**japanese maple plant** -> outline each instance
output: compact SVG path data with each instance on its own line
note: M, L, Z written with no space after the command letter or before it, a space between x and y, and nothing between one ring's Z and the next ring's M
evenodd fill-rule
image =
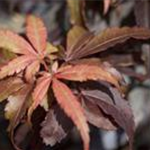
M47 113L41 124L41 129L40 134L45 144L53 146L55 144L61 141L71 129L73 124L77 127L83 140L84 150L89 150L90 139L89 134L89 129L88 122L99 128L110 130L114 130L119 127L123 128L129 137L130 149L132 149L133 136L134 132L134 124L132 112L128 103L124 98L123 88L124 84L124 81L121 74L107 62L103 62L96 54L97 54L119 43L125 42L131 38L144 40L150 38L150 31L146 29L137 27L131 28L127 27L121 28L110 28L96 35L80 26L73 26L67 34L66 43L66 47L59 46L55 46L47 41L47 30L42 20L36 16L28 15L26 21L26 39L11 31L7 30L0 30L0 46L1 50L15 55L8 59L4 59L0 66L0 102L7 100L7 103L5 107L5 117L10 120L8 129L12 143L17 150L19 148L14 139L16 128L20 123L26 123L30 126L32 126L33 120L32 122L33 112L39 107L43 107L46 113ZM65 128L71 120L71 128ZM64 114L59 112L60 109ZM57 121L62 119L64 121Z

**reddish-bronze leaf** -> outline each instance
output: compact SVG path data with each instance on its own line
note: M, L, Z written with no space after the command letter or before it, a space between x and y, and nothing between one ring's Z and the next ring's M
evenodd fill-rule
M6 65L1 67L0 70L0 79L4 78L4 77L13 75L14 73L18 73L27 68L25 75L27 81L31 81L34 76L39 70L40 67L40 63L44 63L44 67L47 69L47 67L46 63L42 62L42 60L46 55L47 54L46 49L47 32L45 27L44 24L40 18L30 15L27 18L27 35L33 47L26 41L23 38L16 34L10 31L5 31L1 30L0 33L0 38L1 42L0 43L0 47L10 50L10 51L16 53L21 54L23 55L19 56L11 61Z
M80 104L77 99L73 94L72 92L65 84L54 78L53 81L52 87L57 101L62 108L65 112L72 120L79 130L84 143L84 150L89 150L89 140L90 142L89 134L89 130L83 110Z
M8 98L8 96L15 92L17 92L21 87L22 89L23 83L23 81L18 77L11 77L0 81L0 102L1 102L7 98Z
M102 62L101 59L95 58L86 58L84 59L75 60L70 62L68 62L72 65L81 65L82 64L92 66L99 66L97 67L101 66Z
M27 24L26 29L27 36L34 47L38 52L39 53L43 53L43 51L45 51L46 46L47 42L46 44L47 36L47 31L45 26L42 20L39 18L32 15L29 15L27 18L27 22L26 20Z
M119 78L117 78L108 71L106 70L104 66L100 65L102 66L94 65L83 64L80 64L76 65L69 65L62 67L59 69L58 70L56 74L56 77L62 79L70 80L75 81L81 81L81 82L89 80L101 80L109 82L119 88L118 79Z
M38 105L42 103L42 100L44 100L44 96L45 97L48 90L51 82L51 78L50 74L46 74L46 72L44 75L37 80L37 82L36 86L32 95L33 97L33 102L28 111L28 112L29 121L32 114L32 112L36 109Z
M15 143L17 147L23 143L23 142L26 138L27 136L28 138L28 134L31 130L31 126L26 122L24 123L19 125L17 129L15 130L14 139L14 143Z
M114 130L116 129L115 125L111 122L107 115L105 115L102 111L98 106L99 105L94 104L87 99L83 97L82 100L82 105L84 109L86 117L89 123L90 123L99 128L101 128L105 130Z
M117 123L125 130L129 138L129 142L130 150L132 150L133 146L134 135L135 127L134 119L133 115L132 110L128 102L124 99L122 97L118 91L118 90L114 88L109 86L109 89L110 91L113 95L114 102L120 110L121 112L122 110L122 118L124 115L124 118L121 123L118 118L118 122L117 121L117 119L115 119Z
M35 61L28 66L25 73L25 77L28 82L34 81L33 80L33 78L38 71L39 71L40 67L39 61L37 60Z
M71 121L62 110L58 105L56 105L52 107L47 114L45 119L42 123L42 128L40 133L44 143L47 145L49 145L53 146L57 143L59 143L67 136L68 132L72 129L73 125Z
M92 38L94 37L94 34L85 30L84 28L77 26L73 27L69 32L67 38L67 48L65 60L67 61L71 60L75 58L74 56L76 56L76 53L80 53L80 52L85 45L89 43ZM75 37L79 37L77 38L75 40ZM68 40L71 38L73 40ZM80 29L79 30L79 31L76 30ZM73 35L74 34L76 35Z
M29 43L27 42L20 36L15 33L11 32L13 31L5 30L0 30L0 47L8 50L15 53L22 54L35 54L34 50L33 49Z
M0 69L0 79L4 78L4 77L13 75L14 73L18 73L25 69L30 63L36 59L35 57L26 55L24 55L19 57L18 57L9 62L9 63L1 68Z
M125 130L129 138L130 148L131 149L132 149L134 128L134 124L133 115L131 109L128 104L121 96L119 92L114 88L111 88L110 86L110 91L113 96L113 99L110 98L110 100L105 97L104 94L102 96L102 92L98 90L90 90L82 91L82 93L85 97L87 99L93 103L98 105L104 112L105 113L109 115L114 118L114 121L121 127Z
M129 39L132 38L137 39L141 39L141 40L145 39L149 39L150 37L150 30L143 28L133 27L135 28L126 27L122 27L124 28L113 28L107 29L101 33L100 33L91 39L87 44L82 47L82 49L74 49L73 53L70 55L69 60L77 59L80 58L93 54L104 51L105 50L116 45L117 44L125 42Z

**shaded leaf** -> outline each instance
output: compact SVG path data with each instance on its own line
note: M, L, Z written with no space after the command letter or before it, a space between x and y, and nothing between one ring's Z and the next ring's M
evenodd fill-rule
M40 133L42 138L43 138L43 142L47 145L49 145L53 146L57 143L59 143L67 136L68 132L72 129L73 125L71 121L58 106L57 104L56 106L52 107L47 114L45 119L42 123L42 128Z
M103 96L101 91L97 90L82 91L82 93L85 97L87 99L95 104L97 104L106 114L111 116L117 124L125 130L129 138L130 148L131 149L132 149L133 139L134 128L134 124L133 115L131 109L128 104L121 96L119 92L114 88L111 88L110 86L110 92L112 93L113 97L113 101L110 100Z
M134 77L133 78L138 80L142 82L150 78L150 76L149 75L145 75L141 73L138 73L134 70L130 68L127 68L117 67L119 71L125 74L130 77Z
M133 28L128 27L124 27L122 28L111 28L107 29L101 33L100 33L94 37L85 45L80 49L74 49L73 53L71 54L69 59L71 60L80 58L93 54L104 51L105 50L116 45L117 44L125 42L129 39L131 38L143 40L145 39L149 39L150 37L150 30L142 28L135 27Z
M107 115L105 115L102 111L98 106L99 105L94 104L87 99L83 98L82 99L82 105L84 109L86 117L89 123L90 123L99 128L101 128L107 130L114 130L116 129L115 125L111 122Z
M19 149L17 145L15 144L14 139L14 130L20 122L22 118L25 114L28 107L29 107L29 102L31 101L29 101L31 89L32 89L32 85L23 85L25 86L21 89L16 93L15 93L8 98L8 102L5 108L5 114L6 118L10 120L10 125L9 123L8 131L10 132L11 140L13 144L16 149Z
M13 75L14 73L18 73L25 69L30 63L36 59L35 57L30 57L32 56L23 55L25 56L21 56L16 58L11 61L6 65L0 68L0 79L4 78L4 77Z
M15 53L22 54L35 54L34 50L33 49L28 42L27 42L20 36L15 33L11 32L13 31L5 30L0 30L0 47L8 50Z
M77 99L73 94L71 90L63 83L56 79L53 79L53 83L52 86L54 93L55 96L57 101L62 108L65 112L72 120L77 127L80 132L82 138L84 143L84 150L88 150L89 148L89 140L90 142L89 134L89 130L83 110L79 103Z
M45 51L46 45L47 35L47 31L45 26L42 20L39 18L32 15L29 15L27 18L26 24L27 22L26 30L27 36L34 47L39 53L43 53L41 52Z
M106 81L111 83L117 87L119 87L118 80L114 75L111 74L113 73L108 72L103 65L98 66L96 65L80 64L76 65L73 65L75 66L69 65L65 66L60 68L61 69L58 69L56 76L57 78L69 80L76 81L81 81L81 82L89 80L101 80Z
M14 137L14 141L16 145L21 145L24 141L26 138L26 136L28 140L28 137L29 139L28 134L31 130L31 126L26 122L25 123L18 125L20 126L16 129L18 130L15 130Z
M118 91L114 88L110 87L109 90L110 88L111 93L113 93L113 97L116 104L118 104L118 106L122 112L124 116L124 121L126 120L126 122L121 122L120 123L116 121L126 132L129 138L130 149L132 150L134 137L135 126L134 119L133 115L132 110L128 102L122 98Z
M11 77L0 81L0 102L1 102L7 98L8 98L8 96L15 92L17 92L21 87L22 89L23 83L23 82L20 78L16 77Z
M78 65L83 64L91 66L99 66L103 63L102 62L100 59L96 58L92 57L94 58L88 58L76 60L69 62L70 64L74 65Z
M124 53L121 55L113 54L106 57L102 58L103 61L107 61L111 64L116 68L117 67L123 67L121 68L126 67L127 67L136 65L136 62L132 54L124 54Z

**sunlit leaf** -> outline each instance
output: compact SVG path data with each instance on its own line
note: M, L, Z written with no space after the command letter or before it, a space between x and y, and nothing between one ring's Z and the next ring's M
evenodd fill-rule
M16 58L11 61L6 65L1 68L0 69L0 79L4 78L4 77L13 75L14 73L18 73L25 69L31 62L35 60L35 57L31 57L24 55L25 56L21 56Z
M33 95L33 102L29 109L28 113L29 121L30 119L30 118L32 114L32 113L37 107L39 105L42 103L42 99L43 101L45 97L50 85L51 81L51 76L48 74L46 74L44 75L37 80L37 82L36 86L32 95Z
M52 86L54 93L55 96L57 101L62 108L65 112L72 120L77 127L80 132L82 138L84 143L84 150L89 150L89 140L90 142L89 134L89 130L83 110L80 104L77 99L73 94L71 90L63 83L56 79L53 79L53 83Z
M15 53L22 54L27 54L31 53L35 54L33 49L28 42L25 41L22 37L11 31L7 30L0 30L0 47L8 50Z
M40 67L40 65L38 61L34 61L34 62L30 64L27 68L25 73L25 77L27 81L32 82L33 80L33 78L38 71L39 71Z
M109 82L118 87L119 87L118 80L118 78L116 77L111 73L107 70L105 68L103 65L98 66L96 65L80 64L76 65L69 65L62 67L59 69L58 70L56 76L57 78L69 80L75 81L79 81L81 82L89 80L101 80Z
M26 20L27 25L26 28L27 36L32 44L36 50L40 53L44 51L45 51L46 45L47 35L47 31L45 26L42 20L39 18L32 15L29 15L27 18L27 22Z

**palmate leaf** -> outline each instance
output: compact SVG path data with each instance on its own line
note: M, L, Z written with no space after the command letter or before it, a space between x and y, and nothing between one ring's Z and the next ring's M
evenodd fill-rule
M91 63L91 65L84 63L86 64L71 65L67 65L63 67L59 68L55 76L59 79L64 79L74 81L79 81L81 82L89 80L101 80L106 81L114 85L119 88L118 77L116 77L107 70L106 69L104 66L92 65Z
M54 93L55 96L57 101L62 108L65 112L72 120L77 127L80 132L82 139L84 143L84 150L89 150L89 140L90 142L89 134L89 130L83 110L79 103L77 99L73 94L72 92L65 84L58 80L54 78L52 84L53 82L52 86Z
M34 47L38 52L39 53L43 52L44 51L45 51L46 46L47 42L46 44L47 36L47 31L45 26L42 20L39 18L32 15L29 15L27 18L27 22L26 20L27 24L26 29L27 36L30 41Z
M27 37L29 38L30 42L34 47L34 48L24 39L20 36L10 31L0 31L0 38L2 42L0 43L0 47L4 48L5 49L10 49L10 51L21 55L12 60L6 65L0 68L0 79L4 78L4 77L13 75L14 73L18 73L22 71L27 68L26 74L25 76L27 81L29 82L31 81L33 76L39 71L40 65L42 63L42 59L47 55L46 47L47 41L46 43L47 37L47 32L43 22L42 21L42 20L37 17L30 15L27 18L27 28L26 26L27 32Z
M66 55L66 60L72 60L77 59L93 54L104 51L105 50L116 45L117 44L125 42L131 38L143 40L145 39L149 39L150 37L150 30L143 28L134 27L132 28L128 27L124 27L122 28L111 28L107 29L104 31L98 34L88 41L88 43L86 44L82 43L84 42L84 38L81 42L81 39L80 42L83 46L82 47L79 43L78 46L79 47L75 47L72 49L72 53L70 55ZM68 52L66 53L69 53L69 49Z

